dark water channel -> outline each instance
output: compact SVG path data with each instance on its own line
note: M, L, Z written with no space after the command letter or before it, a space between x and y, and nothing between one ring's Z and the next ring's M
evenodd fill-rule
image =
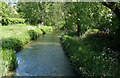
M36 40L29 43L25 45L24 49L17 53L16 58L17 56L18 66L16 70L16 76L75 76L75 72L74 74L73 69L69 61L68 60L68 59L64 53L64 52L60 43L59 37L60 35L60 33L54 33L46 35L45 35L42 37L40 37Z

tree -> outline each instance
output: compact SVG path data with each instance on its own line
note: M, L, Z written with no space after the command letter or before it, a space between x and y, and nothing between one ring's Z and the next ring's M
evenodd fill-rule
M35 2L25 2L23 3L19 2L17 6L18 10L17 10L21 15L22 13L25 19L26 17L26 20L30 22L32 24L37 24L43 22L45 26L46 25L55 25L60 26L58 25L59 23L59 22L63 20L62 17L62 11L61 6L62 8L63 3L51 2L41 2L43 3Z
M120 20L120 6L119 8L120 4L120 3L116 3L111 1L112 0L106 0L107 2L102 1L104 0L99 0L102 4L112 10L116 15L119 20ZM112 2L109 2L110 1Z
M87 3L84 2L80 3L82 2L77 3L79 2L76 2L72 3L66 3L66 5L65 5L67 9L66 18L67 16L66 20L66 24L64 25L68 27L65 27L74 32L78 32L77 33L78 36L84 34L85 31L91 28L96 28L102 31L108 31L106 30L110 29L111 23L113 21L110 21L112 16L111 15L112 13L110 9L108 8L107 8L101 4L96 2L91 3L87 2Z

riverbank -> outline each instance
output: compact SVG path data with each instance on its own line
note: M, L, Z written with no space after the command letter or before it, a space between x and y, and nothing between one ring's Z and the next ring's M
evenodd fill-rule
M40 35L48 33L52 31L52 27L48 26L37 27L24 24L15 24L17 25L2 26L1 28L2 36L0 40L2 41L2 50L1 52L2 56L1 56L3 61L0 66L1 68L1 69L0 73L5 74L9 71L13 70L15 69L17 64L16 61L16 52L20 51L23 46L31 40L36 40Z
M63 48L66 54L67 54L73 65L75 70L79 73L77 74L81 74L81 76L95 77L99 76L104 77L104 76L119 77L119 64L120 66L119 57L119 52L116 51L119 50L119 41L116 45L116 39L118 42L119 38L118 40L115 38L112 39L111 36L108 35L100 32L97 30L93 30L92 32L88 30L83 36L79 37L78 37L74 35L69 35L67 32L67 34L62 36L61 39L61 43L62 41Z

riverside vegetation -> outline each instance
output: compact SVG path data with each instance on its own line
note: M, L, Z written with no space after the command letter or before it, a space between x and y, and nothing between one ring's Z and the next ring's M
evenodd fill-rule
M118 71L120 70L119 65L120 67L119 60L119 52L113 50L119 49L119 45L117 44L120 44L118 41L116 45L116 43L119 39L114 38L111 40L109 35L103 33L98 30L94 29L92 30L90 30L86 31L84 35L79 38L71 36L70 34L63 35L61 38L61 43L62 41L63 48L70 59L75 69L78 73L78 74L82 74L82 76L88 76L92 77L101 76L114 76L119 77L120 72Z
M2 57L4 61L4 66L8 65L6 66L10 69L9 70L13 69L16 65L15 54L20 48L30 40L32 39L33 40L37 38L40 34L44 34L49 31L50 31L54 28L55 28L64 32L60 38L62 43L63 48L71 61L75 70L82 76L86 76L95 77L99 76L101 77L110 76L114 76L119 77L120 71L119 72L120 68L119 69L120 63L120 41L119 43L120 37L120 2L109 2L102 0L101 1L103 2L74 2L76 0L72 0L73 2L25 2L11 3L7 4L3 2L2 7L2 11L0 11L0 15L4 18L0 19L2 20L1 24L6 26L1 26L2 30L2 35L1 39L3 44L2 45ZM39 24L43 24L46 26L39 27L41 28L35 26ZM11 4L15 4L15 7L10 7ZM29 26L25 24L30 24L33 26ZM5 70L4 68L2 65L2 69ZM15 20L18 19L19 17L19 20ZM17 13L14 12L16 11ZM16 24L18 25L13 25ZM10 55L9 57L7 56Z
M7 70L13 70L15 69L17 65L16 60L16 52L17 52L27 43L31 40L33 40L38 39L36 38L43 34L48 33L52 31L52 27L51 26L47 27L48 26L40 27L41 28L37 27L31 26L24 24L16 24L14 25L3 26L1 27L2 29L2 38L0 40L2 40L2 56L3 60L2 64L5 64L3 65L1 70L2 70L0 73L2 73L3 72L3 74L7 72ZM2 71L6 71L4 72Z
M49 26L42 26L40 27L33 25L26 24L26 22L24 18L21 18L20 14L16 12L15 13L15 8L10 6L3 2L0 2L1 5L2 3L2 7L0 4L0 8L1 6L2 10L0 10L0 31L1 31L0 40L1 42L0 41L1 47L0 50L1 48L0 57L0 78L3 74L3 76L9 72L9 71L13 71L16 67L17 66L16 57L16 52L20 51L24 45L30 41L31 40L35 40L41 35L51 32L53 27ZM2 15L2 19L1 17Z

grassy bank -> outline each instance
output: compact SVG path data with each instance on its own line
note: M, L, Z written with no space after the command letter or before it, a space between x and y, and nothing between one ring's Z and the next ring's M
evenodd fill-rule
M117 40L116 42L116 38L114 38L108 35L97 30L92 30L94 31L88 30L84 35L79 38L75 36L70 36L69 34L65 35L62 36L61 39L63 46L64 49L66 53L69 57L76 71L80 74L82 74L82 76L90 76L94 77L99 76L116 76L118 77L120 73L119 70L120 70L119 65L120 65L119 56L119 45L120 45L118 41ZM115 43L117 42L117 44Z
M14 25L4 26L1 27L2 37L0 39L2 42L2 52L1 50L2 57L1 55L3 62L2 61L0 66L2 67L2 68L0 72L1 73L5 74L7 71L8 70L13 70L15 69L17 64L16 61L16 52L17 52L27 43L31 40L33 40L38 39L36 38L40 36L40 35L48 33L52 31L52 27L48 26L50 27L47 26L37 27L24 24L18 24ZM4 72L2 71L5 70Z

